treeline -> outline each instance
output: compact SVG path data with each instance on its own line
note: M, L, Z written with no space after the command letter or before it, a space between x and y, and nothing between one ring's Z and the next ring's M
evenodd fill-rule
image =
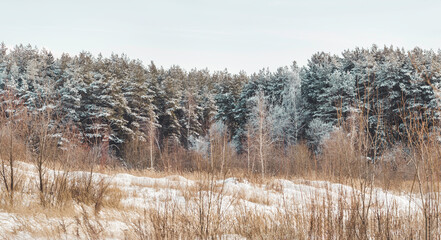
M411 51L389 47L379 48L375 45L369 49L358 49L344 51L341 57L321 52L313 55L306 66L300 69L296 65L280 68L274 73L264 70L251 75L238 95L231 94L229 88L223 88L216 96L218 111L216 117L227 125L239 150L244 150L247 139L259 129L266 129L271 132L268 142L285 146L306 140L310 147L317 150L323 139L347 120L354 121L356 117L363 117L362 121L366 122L366 128L357 131L364 131L376 142L374 151L385 149L397 143L405 143L412 138L406 130L411 123L426 123L430 127L435 126L439 120L441 65L441 52L437 53L416 48ZM264 109L258 107L262 103L266 105ZM260 121L264 116L265 122Z
M313 150L319 151L320 143L341 123L360 113L366 120L368 128L359 130L371 135L377 143L372 151L381 150L395 143L408 141L412 136L405 132L407 124L416 119L434 126L440 117L438 91L441 75L441 54L416 48L410 51L390 47L348 50L337 56L321 52L313 55L305 67L299 68L295 63L287 67L282 67L273 72L265 69L250 75L244 73L232 74L227 71L211 72L207 69L187 71L176 65L167 69L157 67L153 62L146 66L137 60L131 60L127 56L112 54L109 58L84 52L74 56L65 54L56 59L49 51L21 45L9 50L1 43L0 50L0 92L3 106L9 105L12 100L16 105L22 104L30 114L50 113L53 136L60 139L59 144L69 140L62 135L65 128L70 128L83 143L92 146L108 143L110 153L124 161L124 157L133 142L145 142L161 151L171 145L177 145L187 149L196 149L209 155L209 146L215 132L223 134L239 153L254 151L263 152L263 147L272 146L284 148L305 140ZM2 106L5 115L11 115L14 111Z

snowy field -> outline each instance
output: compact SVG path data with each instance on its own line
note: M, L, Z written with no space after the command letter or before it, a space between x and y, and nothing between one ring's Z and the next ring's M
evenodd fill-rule
M27 186L15 200L22 210L15 208L0 210L0 234L1 238L19 239L138 239L160 230L151 222L158 221L177 229L176 223L183 224L178 228L194 231L202 226L211 234L219 234L216 238L227 239L242 239L247 237L237 233L244 231L237 226L242 218L251 214L255 216L267 216L270 224L278 224L279 220L277 216L288 216L288 211L306 219L293 221L299 224L309 217L315 206L324 206L334 214L341 210L353 206L352 201L369 203L371 212L392 211L398 216L407 216L419 211L421 207L421 200L404 193L392 193L371 187L365 192L344 185L321 181L317 181L273 179L264 184L251 183L244 179L230 178L218 179L206 174L192 180L176 175L157 178L136 176L124 173L110 174L93 173L92 178L95 184L105 182L112 191L119 193L107 196L109 204L96 211L93 205L73 203L70 211L57 210L52 208L48 210L39 208L31 209L38 204L38 193L34 189L37 182L37 174L34 165L22 162L16 162L16 171L18 175L26 176L23 186ZM88 178L89 172L73 171L66 176L71 179ZM48 179L65 172L47 169ZM174 229L161 229L169 235ZM176 233L172 238L187 238Z

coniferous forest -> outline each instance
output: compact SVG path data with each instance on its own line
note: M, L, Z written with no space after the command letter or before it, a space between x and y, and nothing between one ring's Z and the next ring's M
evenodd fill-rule
M438 89L441 77L441 53L417 48L409 51L392 47L378 47L349 49L338 55L321 52L314 54L303 67L297 66L295 62L288 66L282 66L274 71L263 69L256 73L231 73L226 70L213 72L208 69L182 69L178 64L167 69L157 66L153 62L146 64L123 55L113 54L109 57L82 52L74 56L65 54L56 59L49 50L36 48L29 45L18 45L10 50L3 43L0 47L0 91L4 115L13 116L19 108L9 109L10 104L24 107L30 117L44 112L48 118L52 138L56 138L60 148L70 140L65 134L74 135L80 143L92 147L106 145L106 153L127 167L134 167L125 158L134 151L133 145L156 148L151 153L151 167L154 167L153 158L170 147L199 152L209 160L211 142L215 132L222 134L236 154L241 155L259 152L261 158L264 153L262 147L271 146L278 149L287 149L298 143L305 143L312 152L320 153L322 143L345 122L354 121L357 115L366 120L366 126L355 131L365 134L372 142L364 156L372 161L386 149L398 144L404 146L415 137L405 130L413 121L426 122L428 127L435 126L440 117ZM265 161L272 161L270 156Z
M441 179L441 124L440 120L441 52L420 49L406 50L391 47L351 48L338 55L321 52L312 55L305 67L294 63L272 71L265 69L254 73L184 69L176 65L166 68L132 59L125 55L95 56L88 52L56 57L48 50L19 44L11 49L0 44L0 235L9 239L302 239L326 238L359 239L436 239L441 233Z

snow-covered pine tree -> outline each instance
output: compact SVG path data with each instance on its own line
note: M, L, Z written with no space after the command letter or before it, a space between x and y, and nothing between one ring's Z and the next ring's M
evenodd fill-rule
M124 118L125 114L130 111L118 85L118 80L113 78L107 79L102 74L95 72L89 72L83 79L85 86L84 91L81 92L81 112L80 116L83 130L86 140L92 144L99 144L104 140L109 140L110 150L116 151L118 153L123 142L131 133L131 129L127 127L127 122Z
M346 119L349 115L352 107L356 98L356 93L354 77L349 73L342 72L341 70L335 70L326 80L328 86L318 98L318 102L322 103L318 107L316 117L320 118L323 122L330 123L333 125L335 125L340 117L342 120Z
M159 142L163 144L165 140L172 141L169 143L179 143L180 137L180 132L182 127L180 124L178 116L178 112L182 111L180 105L175 82L172 77L167 74L163 69L157 71L153 64L154 67L150 66L150 74L152 74L152 83L151 85L155 92L154 103L157 109L158 123L160 127L158 130L159 132ZM152 70L155 68L156 72Z
M301 73L301 77L302 81L301 88L302 97L305 101L306 119L313 119L319 117L320 113L318 109L322 103L320 100L324 100L325 99L320 97L323 96L324 92L329 86L329 81L330 76L334 71L338 69L339 65L339 61L336 57L322 52L320 53L314 54L308 62L307 67L302 69Z
M65 65L61 71L60 76L56 81L55 86L55 94L59 101L57 109L57 114L61 119L61 124L72 124L76 125L80 124L81 96L81 92L85 93L86 91L84 82L78 68L69 61L68 63L67 61L62 63Z
M341 65L339 59L335 56L321 52L321 53L314 54L308 62L307 67L303 68L300 73L301 79L301 94L304 101L304 119L311 121L315 119L319 119L323 122L332 120L330 119L321 119L321 112L320 108L327 100L325 96L326 92L325 91L330 87L329 82L330 77L334 71L338 70ZM307 130L311 126L309 123L308 128L302 128L302 135L307 138L313 136L306 133L313 131ZM307 139L314 144L318 142L314 139ZM333 118L336 119L337 115Z
M245 139L247 128L248 122L253 104L250 104L250 100L262 89L262 87L260 83L259 78L264 78L264 76L260 76L256 74L251 77L249 82L244 86L238 99L233 111L233 117L235 125L234 132L232 132L233 138L234 143L238 152L242 152L242 145L246 138ZM265 74L262 72L261 70L261 74Z
M0 94L2 94L2 92L5 88L6 80L7 82L7 58L6 60L7 54L7 49L6 45L2 42L1 44L0 42Z
M199 91L197 95L198 97L198 108L196 109L200 110L197 112L198 116L198 121L201 125L201 129L202 133L203 136L207 135L210 129L215 117L217 110L215 98L214 94L209 90L205 87L202 87Z
M186 148L190 148L190 143L189 141L190 137L195 138L199 137L199 131L201 126L198 121L197 110L196 108L197 106L194 95L186 90L186 94L180 96L179 107L176 112L177 118L178 116L180 126L181 126L179 135L181 144Z

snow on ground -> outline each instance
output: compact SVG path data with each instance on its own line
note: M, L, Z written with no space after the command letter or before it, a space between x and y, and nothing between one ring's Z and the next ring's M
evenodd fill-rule
M305 208L314 201L325 199L336 206L338 201L349 204L354 193L360 193L349 186L323 181L300 181L296 182L283 179L276 179L267 184L253 184L247 181L234 178L204 182L191 180L175 175L159 178L143 177L122 173L111 175L96 173L92 175L94 182L104 180L114 187L120 189L122 193L120 203L121 207L117 209L105 208L99 214L101 228L106 230L106 239L122 239L130 228L128 219L141 215L144 210L155 209L162 211L167 211L167 204L172 204L180 209L195 209L194 202L199 200L199 204L208 203L210 199L222 199L218 207L226 214L237 212L237 206L269 214L275 214L283 210L283 206L288 202L299 209ZM38 238L45 239L50 237L51 231L56 231L54 226L72 228L72 234L81 230L81 218L52 216L46 217L42 214L32 214L25 216L14 211L0 210L0 236L7 238L21 239ZM417 211L422 203L414 196L411 200L409 195L394 194L378 189L374 189L366 195L366 201L372 200L379 208L394 206L404 215L407 211ZM34 165L22 162L16 162L16 173L27 177L28 186L35 186L37 179L37 173ZM21 200L25 206L30 205L32 201L38 201L38 197L29 190ZM77 171L68 173L70 178L89 176L88 172ZM47 169L47 175L62 174L64 172ZM46 234L35 234L36 229L46 229ZM75 206L80 217L82 206ZM74 234L65 238L74 238ZM231 238L225 234L224 239ZM234 235L233 240L238 238Z

